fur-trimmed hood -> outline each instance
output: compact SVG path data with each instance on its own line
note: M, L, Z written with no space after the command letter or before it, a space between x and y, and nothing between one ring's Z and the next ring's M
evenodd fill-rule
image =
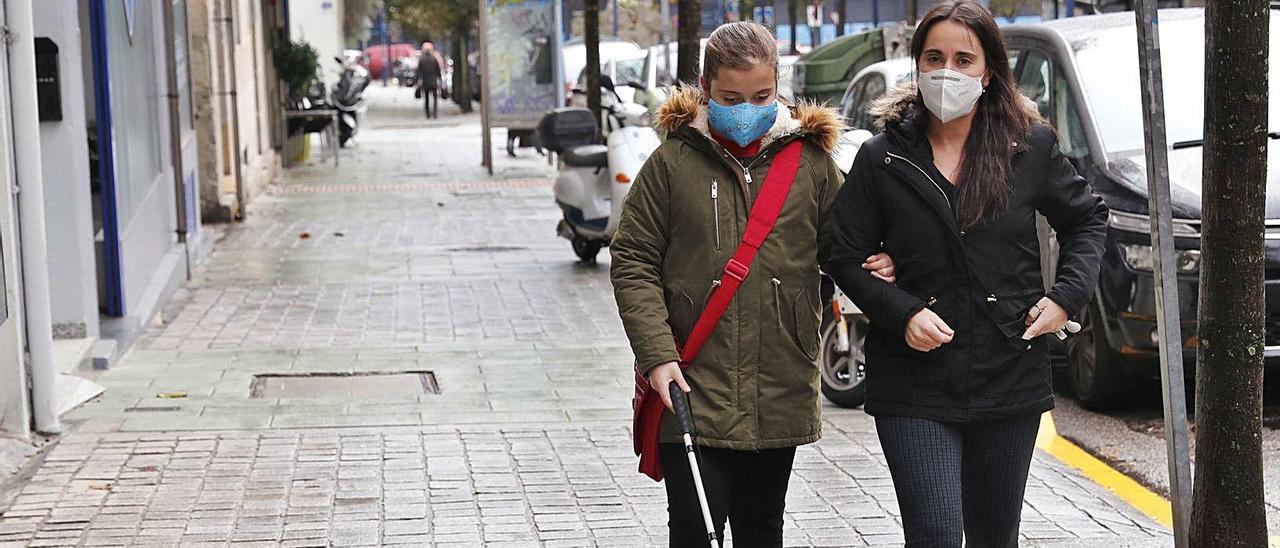
M788 134L799 133L811 138L829 154L835 150L845 126L840 116L831 108L804 101L794 105L782 101L775 122L762 138L762 147ZM711 136L708 124L706 100L700 88L688 86L682 86L673 90L670 97L656 110L654 121L656 128L668 134L673 134L682 127L687 125L710 140Z
M913 81L907 81L891 89L882 97L872 102L867 111L873 116L876 128L882 129L890 125L901 123L909 114L918 97L917 84ZM1020 94L1022 109L1032 123L1046 123L1039 111L1036 102Z

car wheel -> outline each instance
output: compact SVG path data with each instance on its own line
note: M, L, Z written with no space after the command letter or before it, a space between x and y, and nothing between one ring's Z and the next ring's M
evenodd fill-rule
M834 320L834 311L829 307L824 307L823 321L820 330L821 336L820 340L819 365L821 376L821 390L824 396L835 405L844 408L854 408L862 405L865 401L865 367L866 363L864 348L867 329L869 322L864 315L846 315L849 333L849 352L845 354L839 352L838 345L837 324Z
M1129 381L1122 368L1121 357L1111 349L1102 326L1098 307L1095 302L1089 306L1081 317L1081 331L1066 340L1069 382L1079 402L1084 408L1095 411L1112 410L1121 407Z
M583 262L590 263L594 263L598 254L602 247L601 243L589 241L581 237L574 237L571 241L573 249L578 258Z

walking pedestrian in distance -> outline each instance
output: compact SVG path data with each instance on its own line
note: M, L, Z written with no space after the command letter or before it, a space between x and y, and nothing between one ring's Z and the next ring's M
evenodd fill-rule
M438 104L440 83L442 68L432 42L423 42L421 50L417 70L417 78L419 87L424 100L424 109L427 118L438 118Z
M670 410L669 384L673 382L690 395L705 487L719 539L728 519L737 546L781 547L785 497L796 447L820 438L818 343L820 300L819 254L826 214L844 177L829 157L843 127L835 111L822 106L781 104L777 96L777 41L765 27L748 21L719 26L708 38L700 87L679 89L657 110L656 121L668 136L637 174L612 244L612 280L619 309L642 379ZM671 412L662 415L658 445L654 448L666 477L671 547L706 546L708 539L684 446ZM790 183L775 226L760 246L744 277L732 279L724 272L747 228L755 204L776 175ZM742 282L699 354L682 373L678 340L687 342L706 305L723 284ZM864 258L875 275L892 276L892 264L885 256Z
M872 108L885 130L861 146L829 219L834 242L826 270L871 320L867 341L866 411L873 416L898 496L907 547L1016 547L1023 497L1040 416L1054 406L1047 341L1091 301L1096 286L1109 210L1061 152L1054 131L1016 88L1003 39L990 12L972 0L962 0L933 7L916 29L911 46L918 73L915 82L898 87ZM1046 215L1060 242L1060 258L1053 284L1044 291L1035 213ZM870 277L860 266L865 253L883 248L897 263L897 285Z

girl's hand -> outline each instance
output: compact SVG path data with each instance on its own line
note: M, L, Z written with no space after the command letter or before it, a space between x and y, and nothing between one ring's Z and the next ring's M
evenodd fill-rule
M925 308L915 314L908 322L905 335L906 341L911 348L921 352L929 352L938 348L944 344L951 342L954 336L954 331L932 310Z
M878 253L868 258L861 266L875 277L892 284L896 282L896 271L894 263L892 259L888 254L882 253Z
M1067 312L1059 305L1047 297L1043 297L1028 312L1025 322L1028 327L1022 336L1023 340L1031 340L1045 334L1057 332L1064 329L1069 318Z
M668 410L674 411L668 386L673 380L685 393L689 393L691 390L684 378L678 363L673 361L658 366L651 370L648 377L652 388L658 392Z

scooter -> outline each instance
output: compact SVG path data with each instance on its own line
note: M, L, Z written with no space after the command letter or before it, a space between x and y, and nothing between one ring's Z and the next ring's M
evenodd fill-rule
M824 311L820 328L819 363L822 394L832 403L842 408L856 408L865 402L866 359L864 350L869 321L853 302L828 278L823 277L823 294L830 293L828 305Z
M371 81L369 71L357 63L344 62L342 58L334 57L343 67L343 73L330 94L330 102L333 107L340 111L338 132L339 144L344 147L349 140L353 138L358 131L358 117L367 109L367 104L363 97L363 93Z
M538 122L538 135L543 147L560 155L561 169L554 184L554 196L564 215L557 227L557 234L569 240L577 257L584 262L594 262L601 248L609 244L617 228L623 203L639 170L660 143L657 133L649 124L649 114L644 106L622 101L614 91L612 83L606 76L601 82L609 101L601 101L606 145L599 144L600 125L589 110L577 107L558 108L548 113Z

